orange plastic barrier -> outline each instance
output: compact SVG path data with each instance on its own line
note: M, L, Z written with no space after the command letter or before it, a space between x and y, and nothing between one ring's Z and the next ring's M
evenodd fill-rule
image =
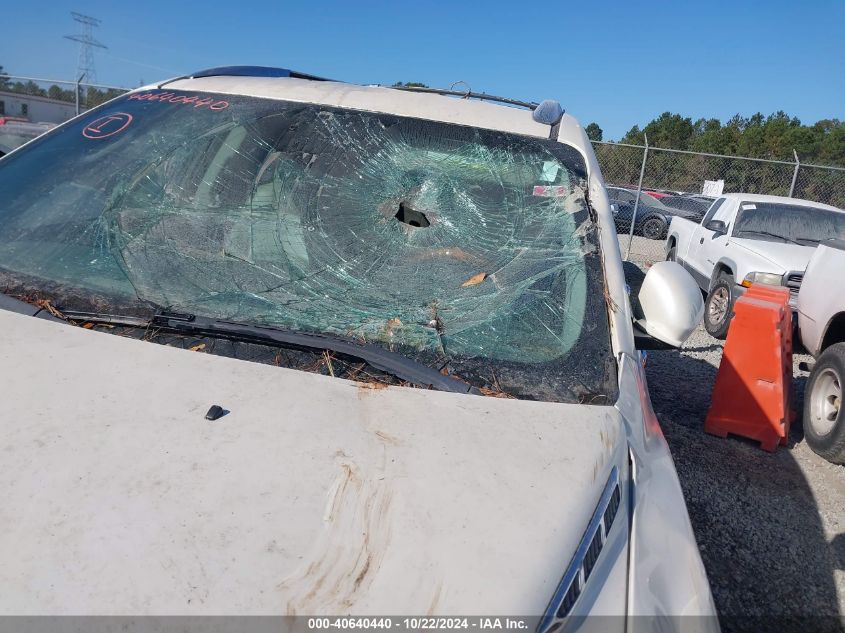
M730 326L712 395L711 406L705 421L704 430L708 433L722 437L733 434L759 441L764 450L774 452L779 444L786 445L791 421L795 418L792 383L792 312L789 306L789 291L785 288L754 284L734 304L734 316Z

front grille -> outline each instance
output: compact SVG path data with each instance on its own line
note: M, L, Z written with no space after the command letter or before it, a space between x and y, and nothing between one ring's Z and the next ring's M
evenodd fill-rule
M784 285L789 289L790 297L790 306L795 307L797 306L798 293L799 293L804 274L803 272L789 272L784 275Z
M612 523L618 510L621 500L621 495L618 484L614 489L609 503L604 515L604 522L605 526L610 526Z
M580 595L581 588L579 582L573 582L569 588L558 610L558 613L564 613L564 615L558 615L559 618L565 617L565 614L569 612L574 605Z
M580 596L599 558L621 504L621 492L618 479L618 470L615 466L612 470L592 517L575 553L537 629L538 633L546 633L558 627L560 620L568 615Z

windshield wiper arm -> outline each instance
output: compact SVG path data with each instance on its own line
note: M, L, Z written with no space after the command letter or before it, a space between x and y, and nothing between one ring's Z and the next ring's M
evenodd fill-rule
M747 229L744 230L740 230L739 233L751 233L768 236L783 240L785 242L792 243L798 245L802 245L794 239L778 234L766 231Z
M67 319L134 327L154 327L173 332L194 335L204 335L251 343L276 345L288 348L329 351L366 362L374 368L421 387L456 393L481 394L477 388L458 378L443 374L439 371L399 354L373 344L360 343L352 339L334 335L301 332L270 326L240 323L175 312L159 311L150 318L70 311L61 311Z

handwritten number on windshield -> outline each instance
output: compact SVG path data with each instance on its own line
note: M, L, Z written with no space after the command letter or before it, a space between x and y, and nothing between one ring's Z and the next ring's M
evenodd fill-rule
M191 105L195 108L199 108L208 107L209 110L222 110L229 107L229 103L224 100L218 100L208 97L201 97L197 95L189 95L170 92L155 93L154 92L132 94L127 98L130 100L153 101L161 103Z

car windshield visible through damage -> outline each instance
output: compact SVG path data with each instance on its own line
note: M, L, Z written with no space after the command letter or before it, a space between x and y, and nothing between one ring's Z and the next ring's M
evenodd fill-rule
M735 225L734 236L749 239L797 244L804 246L814 246L823 241L834 238L845 239L845 213L810 206L763 202L745 202L740 205L740 210Z
M572 147L552 141L463 126L324 106L239 96L154 90L121 98L40 139L0 162L0 284L14 295L42 293L57 307L126 314L156 307L239 322L336 335L381 346L479 386L492 386L518 398L610 404L616 389L597 229L587 204L585 159Z

